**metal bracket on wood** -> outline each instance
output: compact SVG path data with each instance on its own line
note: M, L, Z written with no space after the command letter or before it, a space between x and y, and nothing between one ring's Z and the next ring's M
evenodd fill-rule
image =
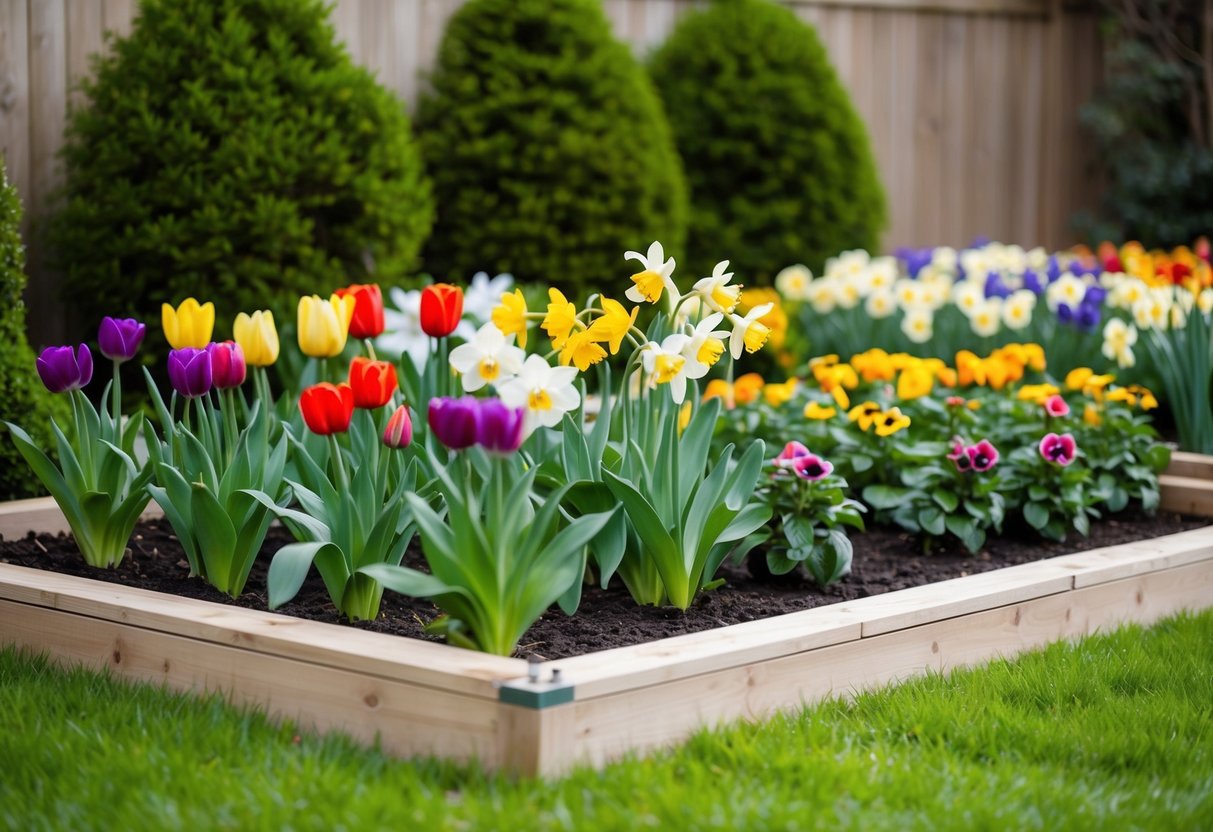
M529 668L527 677L502 681L498 686L498 697L500 702L535 709L541 709L572 702L574 698L574 685L565 681L559 668L551 668L546 679L541 679L541 665L533 661Z

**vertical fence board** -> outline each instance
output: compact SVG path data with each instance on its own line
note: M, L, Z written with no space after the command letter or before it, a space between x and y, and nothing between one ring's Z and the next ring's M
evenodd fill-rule
M28 34L28 9L26 0L3 0L0 4L0 152L4 156L7 176L24 199L28 200L30 192L29 77ZM29 220L24 220L26 228Z
M124 36L130 33L136 12L137 0L93 0L103 4L103 20L105 30L113 32L117 36ZM37 3L42 0L32 0Z
M95 0L67 0L66 12L68 24L67 33L68 110L81 103L83 97L78 88L80 81L89 75L91 56L100 53L104 46L104 7Z

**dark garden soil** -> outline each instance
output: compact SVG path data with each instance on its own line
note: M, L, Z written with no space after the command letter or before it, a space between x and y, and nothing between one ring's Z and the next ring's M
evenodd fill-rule
M578 615L569 618L553 607L523 637L517 654L554 659L695 632L859 598L1070 553L1165 535L1206 525L1209 521L1161 512L1153 517L1128 511L1093 525L1090 538L1073 537L1063 544L1041 540L1029 529L1010 529L973 557L958 546L942 546L925 556L917 539L897 529L878 528L854 537L855 554L852 574L824 591L796 573L779 579L756 580L745 567L724 566L725 587L702 594L687 612L636 606L616 579L608 590L587 586ZM272 529L243 596L234 601L198 579L187 578L187 562L166 520L142 523L136 529L127 558L116 571L88 568L69 536L45 534L0 542L0 562L43 569L178 595L263 610L268 608L264 591L267 565L273 552L292 540L283 528ZM440 614L430 602L386 593L379 619L352 626L414 638L428 638L422 627ZM314 571L295 600L278 612L328 623L342 623ZM415 545L406 556L406 564L425 568Z

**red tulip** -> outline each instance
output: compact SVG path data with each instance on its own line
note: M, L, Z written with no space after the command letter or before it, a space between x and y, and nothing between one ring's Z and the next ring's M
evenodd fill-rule
M381 335L385 330L384 306L380 287L376 284L352 284L345 288L336 290L335 294L343 297L348 295L354 297L356 304L349 328L349 335L356 338L372 338Z
M429 285L422 290L420 302L420 322L422 330L429 336L439 338L448 336L458 326L463 310L463 290L459 287L443 283Z
M326 435L348 431L354 407L354 392L348 383L336 385L326 382L315 385L304 390L300 398L300 406L304 420L310 430L319 435Z
M389 447L398 449L406 447L410 444L413 434L412 418L406 405L400 405L390 418L383 435L383 443Z
M371 409L381 407L389 402L398 385L395 366L390 362L373 360L359 356L351 362L348 381L353 393L354 406L358 408Z

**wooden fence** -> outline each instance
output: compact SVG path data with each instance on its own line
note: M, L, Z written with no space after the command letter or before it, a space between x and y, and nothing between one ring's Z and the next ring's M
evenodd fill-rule
M868 127L889 198L891 222L883 246L966 243L978 234L1025 245L1065 246L1071 243L1069 216L1093 201L1097 185L1090 172L1090 155L1077 121L1078 108L1089 98L1102 74L1097 19L1089 8L1064 6L1061 0L783 0L816 27ZM0 145L35 232L61 175L57 160L68 104L80 101L74 84L88 69L90 55L104 48L104 32L126 33L130 28L137 0L0 0ZM353 55L408 102L413 102L435 55L445 22L465 0L336 0L333 24ZM680 14L702 3L696 0L603 0L617 32L643 55L667 35ZM30 245L30 323L35 342L53 342L64 335L54 279L44 267L44 251Z

